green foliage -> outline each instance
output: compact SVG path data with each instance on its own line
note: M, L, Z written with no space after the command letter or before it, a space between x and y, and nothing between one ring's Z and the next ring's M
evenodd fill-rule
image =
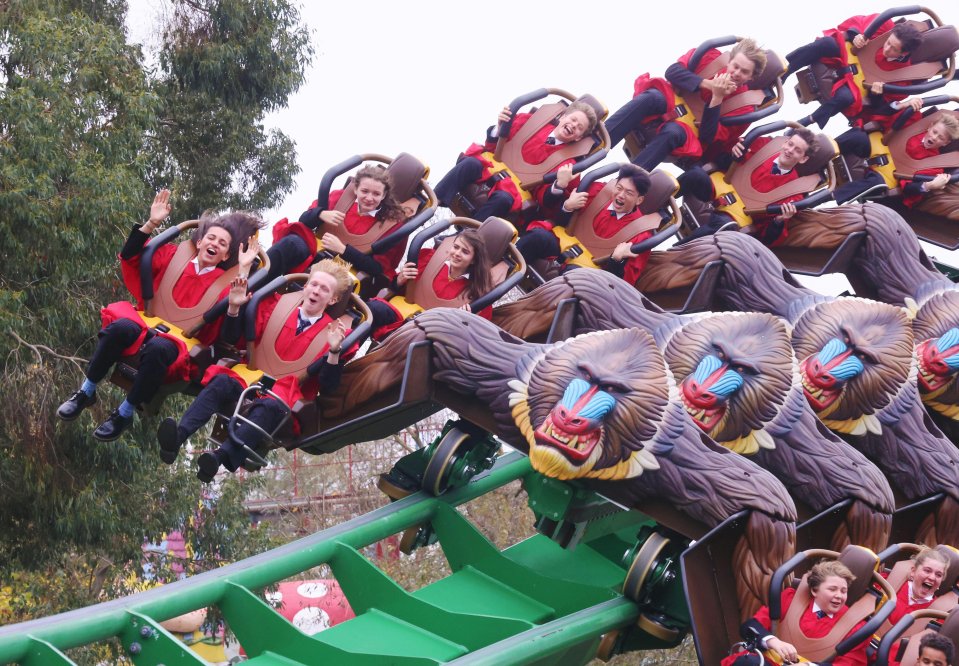
M139 570L142 545L173 529L184 529L197 558L188 568L207 569L263 550L269 539L249 526L241 487L230 482L200 503L203 491L187 463L167 467L158 461L154 420L139 420L119 442L99 443L89 433L123 397L119 391L103 385L99 404L68 425L55 418L56 406L78 386L99 325L99 307L128 296L119 278L116 254L131 225L144 219L154 190L171 184L182 193L173 214L181 219L210 206L268 207L288 188L296 169L292 142L281 133L263 130L262 119L300 85L311 52L295 11L285 2L176 3L173 22L167 27L160 76L146 67L139 48L125 43L125 0L24 0L0 5L0 281L0 409L0 481L5 508L0 513L0 580L17 582L0 597L0 623L53 613L122 593L124 580ZM169 413L180 413L183 400L168 404Z
M278 194L289 192L297 169L294 143L278 130L266 131L263 126L264 115L284 105L288 96L302 84L304 72L314 56L307 29L299 24L299 12L284 0L205 0L177 5L171 24L164 31L157 90L163 106L157 132L153 179L171 184L183 202L183 209L194 215L209 207L258 209L267 206Z

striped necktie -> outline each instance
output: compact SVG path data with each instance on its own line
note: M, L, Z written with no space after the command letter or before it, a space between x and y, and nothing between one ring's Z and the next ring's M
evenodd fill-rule
M312 324L309 320L303 318L302 314L298 314L298 321L296 331L296 335L300 334L307 328Z

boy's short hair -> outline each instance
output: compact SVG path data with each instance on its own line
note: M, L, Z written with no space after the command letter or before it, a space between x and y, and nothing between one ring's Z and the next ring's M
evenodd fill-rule
M924 649L929 648L940 651L945 655L947 664L952 665L955 657L955 646L952 640L948 637L938 633L932 632L923 636L919 643L919 656L921 657Z
M587 117L588 125L586 135L594 131L599 121L596 111L590 104L578 100L572 102L563 112L560 116L565 116L577 111L582 112Z
M959 139L959 119L954 115L949 113L945 113L939 118L938 118L934 124L939 123L943 124L947 133L951 140L955 141L955 140Z
M823 560L812 567L807 578L807 582L811 590L817 590L822 583L829 577L836 576L845 580L848 586L854 581L855 577L849 568L837 560Z
M900 23L893 26L892 34L900 41L902 50L906 54L910 53L916 49L920 44L922 40L922 34L916 26L910 23Z
M339 302L353 287L354 279L350 271L351 264L338 258L326 258L312 265L309 275L311 276L318 271L327 273L334 277L336 281L336 297Z
M787 132L787 136L796 136L802 139L807 145L805 156L810 159L818 153L820 146L816 138L816 134L811 130L805 127L795 128Z
M651 178L646 170L634 164L628 163L621 168L617 175L617 181L625 178L631 180L640 196L645 196L648 192L651 186Z
M762 73L766 66L767 62L767 54L753 38L743 38L733 46L729 54L730 60L740 53L753 63L754 67L753 78L757 77Z

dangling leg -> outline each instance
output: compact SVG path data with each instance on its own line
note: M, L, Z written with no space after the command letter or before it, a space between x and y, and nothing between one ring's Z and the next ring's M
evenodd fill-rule
M199 469L197 476L201 481L208 482L213 478L221 465L225 466L229 471L234 472L242 466L247 456L243 444L255 451L264 441L263 434L245 423L240 423L236 430L237 439L230 438L218 450L203 453L198 460ZM245 417L268 433L273 431L282 421L287 412L284 406L274 398L261 398L254 402Z
M243 388L239 381L227 374L219 374L214 377L201 391L186 410L178 423L172 418L165 418L158 427L157 436L160 446L160 458L169 465L174 462L183 443L209 421L216 413L232 409L241 395Z
M650 116L662 114L666 112L666 99L659 90L650 88L629 101L608 118L604 123L611 140L611 148L617 145L631 131L638 128L644 119Z
M56 413L62 419L67 421L76 419L84 409L96 402L96 387L102 381L113 366L122 357L122 352L136 341L142 330L138 324L128 319L118 319L101 330L98 335L98 342L87 368L85 380L80 389L61 404Z
M113 441L120 437L133 421L136 408L149 402L156 394L162 384L167 371L177 359L180 350L176 343L159 335L145 342L140 351L140 362L133 385L125 400L121 404L94 432L94 437L102 441Z

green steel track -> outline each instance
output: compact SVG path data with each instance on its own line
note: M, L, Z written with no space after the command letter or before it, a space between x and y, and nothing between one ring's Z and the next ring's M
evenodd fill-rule
M685 604L665 575L658 608L634 603L621 594L639 529L648 534L654 523L641 514L615 509L593 524L565 548L540 533L500 553L455 507L520 478L543 505L550 498L575 496L581 491L534 473L526 456L512 452L497 459L491 470L437 498L421 491L370 513L261 555L136 595L50 617L0 628L0 663L39 665L74 664L63 651L115 638L135 664L174 666L206 664L159 623L198 608L217 606L249 656L250 665L349 664L358 666L388 664L581 664L594 657L602 635L618 629L621 649L666 647L681 640L687 629ZM329 565L357 616L311 637L300 632L263 601L261 589L325 563ZM439 541L453 574L411 593L404 590L362 555L358 549L421 524ZM654 637L632 628L643 609L657 611L679 605L676 635Z

